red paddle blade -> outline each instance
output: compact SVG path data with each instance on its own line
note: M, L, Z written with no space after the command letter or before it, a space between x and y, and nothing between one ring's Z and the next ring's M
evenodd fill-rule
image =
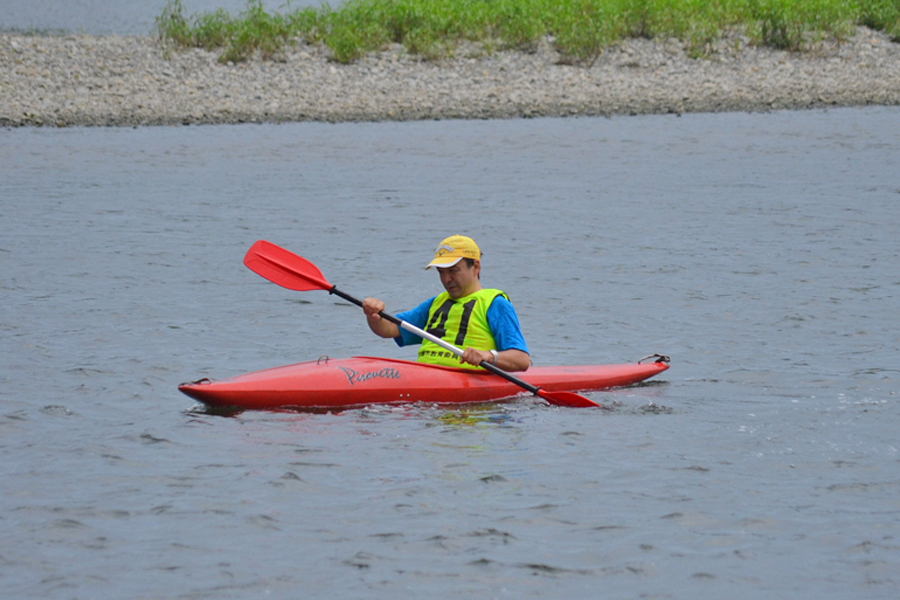
M244 261L245 266L266 279L288 289L298 291L321 290L330 291L333 286L327 281L317 267L305 259L290 252L276 245L260 239L252 245L245 256Z
M585 397L575 393L562 391L552 392L548 392L540 389L537 394L542 398L546 400L551 404L555 405L580 408L592 407L607 408Z

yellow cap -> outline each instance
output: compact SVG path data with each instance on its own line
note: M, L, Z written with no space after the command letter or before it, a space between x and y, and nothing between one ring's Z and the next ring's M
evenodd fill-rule
M455 235L443 240L436 249L434 259L426 266L426 270L432 267L447 268L454 266L461 260L465 258L479 260L481 255L479 248L471 238L465 236Z

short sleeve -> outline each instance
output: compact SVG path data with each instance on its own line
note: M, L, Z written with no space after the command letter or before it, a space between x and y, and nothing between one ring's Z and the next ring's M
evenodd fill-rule
M436 297L432 297L413 309L396 314L396 318L409 323L421 329L425 328L430 307ZM399 347L422 344L422 338L400 327L400 335L393 339Z

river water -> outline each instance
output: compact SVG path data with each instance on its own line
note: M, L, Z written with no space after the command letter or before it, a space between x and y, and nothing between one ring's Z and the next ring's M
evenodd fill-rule
M97 35L150 35L155 26L155 19L161 15L170 0L0 0L0 30L7 29L26 31L70 32ZM236 16L247 9L248 0L180 0L186 17L222 9ZM321 2L314 0L260 0L266 11L284 13L308 6L319 6ZM333 2L333 6L338 6L341 2Z
M900 109L871 108L804 112L496 121L0 130L0 474L0 580L8 598L226 598L896 598L900 592L899 328L900 290ZM485 250L483 281L511 294L537 365L630 362L654 352L672 355L672 368L648 385L588 395L615 407L609 412L548 407L532 400L465 408L414 406L322 414L255 412L211 415L175 389L179 381L219 377L329 355L414 356L370 334L358 309L321 292L296 293L272 285L243 267L242 256L255 239L266 238L311 259L330 281L355 296L378 295L396 312L438 291L437 276L422 269L438 240L455 233L471 234Z

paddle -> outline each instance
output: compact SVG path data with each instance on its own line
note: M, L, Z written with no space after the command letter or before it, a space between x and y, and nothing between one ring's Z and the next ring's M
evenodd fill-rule
M243 263L249 268L266 279L288 289L299 291L324 290L361 307L361 301L341 291L327 281L317 267L309 261L267 241L259 240L248 250ZM600 407L600 405L585 397L571 392L548 392L519 379L488 362L482 361L479 366L519 386L552 404L571 407ZM379 316L402 328L439 345L459 356L463 355L463 350L407 322L401 320L381 310Z

